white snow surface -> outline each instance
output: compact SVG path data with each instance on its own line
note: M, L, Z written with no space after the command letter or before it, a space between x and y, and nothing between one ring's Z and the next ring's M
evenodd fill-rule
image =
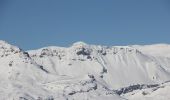
M153 45L142 45L144 46L140 45L136 45L132 46L132 47L136 48L144 53L148 55L156 56L165 57L170 57L170 45L166 44L155 44Z
M170 46L162 44L160 45L166 47L159 47L159 45L153 45L141 46L137 45L131 46L110 46L90 45L82 42L78 42L69 47L58 47L54 46L46 47L36 50L23 51L23 50L4 41L0 41L0 80L0 100L129 100L169 100L170 91L169 90L169 84L164 82L170 81L170 58L169 54ZM148 93L147 98L145 94L144 96L143 90L136 90L123 95L120 95L115 92L115 90L135 84L161 84L159 85L165 88L160 88L155 91L147 88L144 90ZM129 94L133 93L133 95Z

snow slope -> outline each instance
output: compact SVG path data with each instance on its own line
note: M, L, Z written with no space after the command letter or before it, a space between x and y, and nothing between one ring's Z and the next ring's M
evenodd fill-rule
M146 55L150 56L151 58L152 56L152 60L153 58L156 62L161 64L166 70L170 71L170 45L166 44L156 44L152 45L142 45L144 46L140 45L133 45L132 47L137 49L139 50Z
M156 44L152 45L142 45L144 46L140 45L133 45L132 47L136 48L142 52L148 55L156 56L159 57L157 56L162 57L170 57L170 45L166 44Z
M110 47L102 46L90 45L80 42L73 44L72 46L68 48L54 47L48 47L42 48L38 50L28 51L32 59L39 64L45 66L44 68L50 73L54 74L55 75L65 75L75 77L85 75L89 73L94 75L99 76L107 83L109 87L113 89L122 87L137 83L143 84L160 83L165 81L170 80L170 75L169 71L164 68L161 63L160 63L155 59L150 56L144 54L138 50L134 48L127 46L116 46Z
M112 47L96 45L89 45L82 42L78 42L67 48L65 47L58 47L54 46L41 48L42 49L34 50L24 51L19 48L15 46L11 45L4 41L0 41L0 80L0 99L3 100L104 100L102 99L110 100L143 99L146 97L136 95L142 91L138 89L134 96L128 95L128 93L123 95L118 94L115 90L123 87L127 87L131 85L138 84L160 84L170 80L170 59L166 56L160 52L159 55L155 54L151 54L152 50L145 47L139 46L112 46ZM150 98L154 99L155 95L161 95L157 98L158 100L163 96L169 98L167 92L170 85L166 84L166 89L160 90L160 92L155 93L151 93Z
M96 100L99 98L103 99L106 98L109 100L118 99L118 100L122 100L124 99L119 96L113 92L113 90L108 89L102 81L98 80L92 75L87 74L81 77L75 77L56 75L52 74L45 69L44 70L44 66L38 64L30 58L29 53L25 52L17 47L11 45L3 41L0 41L0 69L1 67L0 74L0 99L3 100L55 100L66 100L70 100L74 99L75 100L79 100L81 94L81 99L87 99Z

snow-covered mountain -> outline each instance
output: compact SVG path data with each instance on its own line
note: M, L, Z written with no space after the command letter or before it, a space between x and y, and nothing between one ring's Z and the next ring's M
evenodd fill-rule
M136 48L144 53L148 55L156 56L159 57L157 56L164 57L170 57L170 45L166 44L155 44L153 45L146 45L140 46L142 45L137 45L131 46L135 48Z
M0 98L3 100L104 100L102 99L111 100L122 100L131 99L135 100L142 99L147 99L144 97L149 94L149 98L154 99L155 95L161 95L157 99L161 98L168 99L168 92L170 76L170 50L170 45L155 45L141 46L137 45L129 46L112 46L112 47L96 45L90 45L82 42L78 42L67 48L65 47L58 47L54 46L46 47L36 50L24 51L17 47L9 44L3 41L0 41L0 80L1 78L0 87ZM159 91L153 91L151 90L157 87ZM150 92L145 94L142 92L140 92L144 90ZM138 86L136 88L136 84L141 84ZM161 85L162 86L166 89L162 89ZM163 92L167 93L162 95ZM129 92L125 92L124 89L127 91ZM143 87L146 85L145 89ZM149 87L153 85L153 87Z

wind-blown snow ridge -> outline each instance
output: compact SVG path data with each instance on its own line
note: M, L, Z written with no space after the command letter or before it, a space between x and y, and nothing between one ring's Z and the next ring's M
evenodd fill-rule
M148 55L156 56L160 57L164 56L162 57L170 57L170 52L169 54L170 49L170 45L166 44L155 44L153 45L146 45L142 46L138 45L134 45L133 47L138 49L144 53Z
M4 41L0 41L0 80L1 78L0 87L0 98L4 100L21 100L25 99L30 100L35 100L39 99L46 100L101 100L105 99L108 100L119 100L138 98L136 92L132 91L136 96L128 96L132 93L123 91L124 95L119 94L114 90L126 87L137 84L142 84L138 86L141 87L143 83L149 86L149 84L160 84L170 80L170 58L164 56L155 56L149 52L154 52L155 49L150 49L151 47L155 48L159 47L157 45L149 46L110 46L90 45L83 42L75 42L72 46L68 47L58 47L54 46L46 47L36 50L23 51L19 48L15 46L11 45ZM161 91L165 91L170 87L167 83L165 86L167 89L163 90L159 89ZM167 47L163 49L168 49L170 47L166 46ZM161 53L158 49L159 54L161 55ZM125 88L128 89L134 89L132 88ZM140 91L139 89L134 91ZM167 100L166 96L164 99ZM164 50L167 52L169 50ZM148 93L152 94L151 92Z

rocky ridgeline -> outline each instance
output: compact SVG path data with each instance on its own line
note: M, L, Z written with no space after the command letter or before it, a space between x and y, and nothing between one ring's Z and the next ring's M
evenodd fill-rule
M24 57L29 57L29 54L21 49L15 46L11 45L6 42L1 40L0 43L0 57L5 57L15 54L19 54L20 56L21 58L21 56L23 57L26 56Z
M153 84L149 85L143 84L135 84L137 85L133 85L126 87L116 90L115 91L118 95L122 95L127 93L132 92L136 90L140 90L144 89L151 88L159 87L161 85L157 84Z
M16 47L11 45L4 41L0 41L0 56L2 57L6 57L12 54L16 54L21 52L22 50Z
M59 47L47 47L37 50L40 52L29 51L30 56L34 58L35 57L41 57L39 58L46 57L58 57L59 60L61 60L65 58L69 55L75 55L70 57L73 57L70 59L75 60L85 61L87 59L91 60L95 60L98 59L94 56L99 55L105 56L108 55L115 55L131 53L141 53L141 52L134 48L127 46L112 46L114 47L100 46L90 45L80 42L82 43L77 42L79 43L74 43L71 47L67 48Z

